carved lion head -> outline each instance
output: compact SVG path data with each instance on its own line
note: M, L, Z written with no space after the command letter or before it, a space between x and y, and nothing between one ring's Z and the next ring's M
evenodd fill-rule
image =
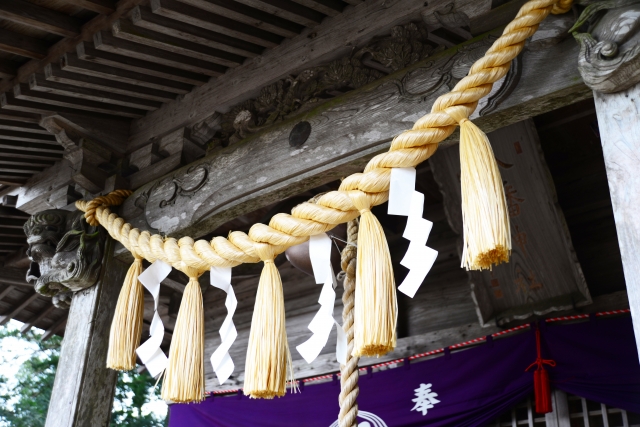
M99 227L89 226L84 219L82 212L72 212L61 210L45 210L34 215L23 225L29 247L27 253L31 261L30 267L27 273L27 281L33 284L37 293L54 298L53 303L61 308L68 308L70 297L69 293L78 291L89 287L96 283L100 270L105 236L104 230Z

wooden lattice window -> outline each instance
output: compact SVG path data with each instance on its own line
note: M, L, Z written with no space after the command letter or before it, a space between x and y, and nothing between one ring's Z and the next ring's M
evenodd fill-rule
M561 391L553 391L553 412L545 415L535 414L535 397L531 396L501 416L493 422L488 424L488 427L515 427L519 426L532 427L640 427L640 414L633 413L617 408L610 407L604 404L591 401L581 397L567 394Z

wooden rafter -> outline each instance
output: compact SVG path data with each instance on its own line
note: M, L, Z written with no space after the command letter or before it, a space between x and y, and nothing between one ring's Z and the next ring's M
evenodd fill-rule
M0 18L26 25L65 37L74 37L80 34L81 22L77 19L66 14L45 8L23 0L3 0L0 4Z

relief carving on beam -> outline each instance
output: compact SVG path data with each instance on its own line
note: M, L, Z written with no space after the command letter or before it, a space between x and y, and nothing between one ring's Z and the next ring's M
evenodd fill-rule
M179 170L149 186L141 188L135 195L131 217L144 216L147 228L162 233L171 233L180 221L191 220L210 214L202 210L209 206L221 207L214 200L222 196L219 189L236 181L234 177L220 176L218 170L226 170L241 163L252 151L252 143L239 145L201 159L189 167ZM460 47L450 57L431 60L428 58L414 65L413 69L399 76L390 76L380 81L379 86L371 92L371 96L376 97L378 92L384 92L391 96L412 104L420 104L433 95L446 92L455 86L459 80L466 76L470 67L477 59L481 58L494 41L494 37L486 37L477 42ZM520 66L516 64L504 79L496 83L491 94L479 104L478 110L480 114L485 114L498 106L518 83ZM210 122L216 123L219 116L211 116ZM204 135L206 131L199 128L198 133ZM341 111L342 107L337 104L336 111ZM328 111L322 114L333 114Z
M363 48L356 50L350 55L333 61L328 64L304 70L296 76L289 76L261 89L258 98L248 100L234 107L222 116L219 123L220 129L213 139L213 145L226 146L237 142L276 123L312 108L322 102L363 86L396 71L416 63L446 48L430 39L429 28L424 22L407 24L394 27L389 36L376 38ZM465 14L455 12L452 7L438 16L445 22L466 23L458 16Z
M624 90L638 83L640 78L640 0L607 0L598 2L588 1L581 2L589 4L584 10L571 31L581 47L578 65L579 70L585 83L593 90L604 93L611 93Z
M31 216L24 226L28 244L27 255L31 262L26 281L34 285L35 291L44 296L51 297L54 305L60 308L68 308L74 293L92 286L96 283L101 269L103 251L106 235L103 228L90 226L85 220L83 212L54 209L43 211Z

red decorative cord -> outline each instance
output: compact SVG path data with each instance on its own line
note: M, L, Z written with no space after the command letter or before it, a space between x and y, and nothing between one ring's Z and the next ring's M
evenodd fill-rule
M541 336L539 324L536 330L536 336L537 358L525 371L528 371L535 366L538 366L534 374L534 384L536 407L536 413L543 414L552 412L551 391L548 374L543 365L548 365L552 367L556 367L556 361L549 359L543 359L541 353Z

